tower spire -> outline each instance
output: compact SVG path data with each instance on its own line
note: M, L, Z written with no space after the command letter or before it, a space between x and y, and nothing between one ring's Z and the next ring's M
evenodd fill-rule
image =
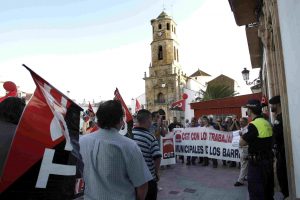
M167 10L166 9L165 6L165 0L161 0L163 1L163 11Z
M173 2L172 0L171 7L171 16L174 16L173 9Z

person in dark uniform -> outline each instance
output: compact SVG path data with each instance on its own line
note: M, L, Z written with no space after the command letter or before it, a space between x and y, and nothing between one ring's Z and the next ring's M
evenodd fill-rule
M247 114L251 117L253 121L249 123L248 127L248 131L241 137L240 142L240 146L244 146L248 144L248 159L249 163L248 174L248 189L250 200L266 200L273 199L274 191L274 184L273 163L272 140L272 127L270 123L262 117L261 104L259 100L253 99L249 100L246 106L247 110Z
M285 153L284 141L283 126L281 109L281 105L280 96L273 96L269 101L270 106L271 104L271 112L272 112L276 115L275 120L273 126L273 140L274 144L275 154L277 160L276 165L276 171L279 184L282 192L285 198L289 196L288 182L287 177L287 171Z

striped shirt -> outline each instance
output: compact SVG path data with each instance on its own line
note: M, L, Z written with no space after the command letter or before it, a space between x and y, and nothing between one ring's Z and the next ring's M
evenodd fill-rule
M135 188L153 179L151 174L144 160L140 149L136 143L130 139L120 135L117 129L111 128L113 129L100 129L93 133L85 135L80 138L80 151L84 164L84 171L85 189L84 200L132 200L136 198Z
M154 135L153 135L146 129L140 127L136 127L132 130L133 136L133 140L137 143L141 150L144 158L149 169L154 179L156 180L156 174L154 162L154 159L159 158L162 156L160 152L160 148L159 147L158 142Z

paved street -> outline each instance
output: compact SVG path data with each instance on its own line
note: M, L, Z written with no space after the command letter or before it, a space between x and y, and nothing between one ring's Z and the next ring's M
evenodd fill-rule
M230 168L219 163L218 168L212 168L212 165L205 167L198 164L194 166L187 166L184 164L178 164L174 165L167 169L161 170L161 179L158 185L164 189L158 192L158 200L196 200L202 199L225 200L240 200L248 198L247 186L237 187L233 186L238 176L239 172L239 168Z
M158 186L162 188L162 190L158 192L158 200L248 200L247 184L238 188L233 186L239 174L239 168L231 168L227 166L222 166L222 164L219 160L219 164L218 168L212 168L212 164L206 167L201 166L200 164L188 166L184 164L179 163L168 168L161 170L161 175L160 180ZM277 192L275 196L275 200L282 200L281 193ZM76 200L81 200L84 198L79 198Z
M245 200L249 199L248 196L247 185L239 187L235 187L233 186L238 176L239 172L239 168L230 168L227 166L223 166L219 160L219 164L218 168L213 168L210 162L210 166L204 167L198 164L194 166L187 166L184 164L178 164L174 165L167 169L161 170L161 178L158 186L164 188L158 192L158 200L227 200ZM275 198L277 200L281 200L281 193L276 193Z

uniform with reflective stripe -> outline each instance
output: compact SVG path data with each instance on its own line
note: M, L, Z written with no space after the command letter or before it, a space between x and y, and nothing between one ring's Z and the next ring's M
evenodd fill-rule
M264 149L257 149L253 155L250 155L248 171L248 187L249 195L250 199L273 199L274 191L274 187L273 164L273 157L271 144L272 142L272 128L270 123L263 118L259 117L251 122L256 128L258 132L256 143L249 144L249 149L255 147L253 146L264 145Z
M265 138L272 137L272 128L270 123L266 120L262 118L257 118L253 121L249 123L251 123L257 128L258 132L258 138Z

